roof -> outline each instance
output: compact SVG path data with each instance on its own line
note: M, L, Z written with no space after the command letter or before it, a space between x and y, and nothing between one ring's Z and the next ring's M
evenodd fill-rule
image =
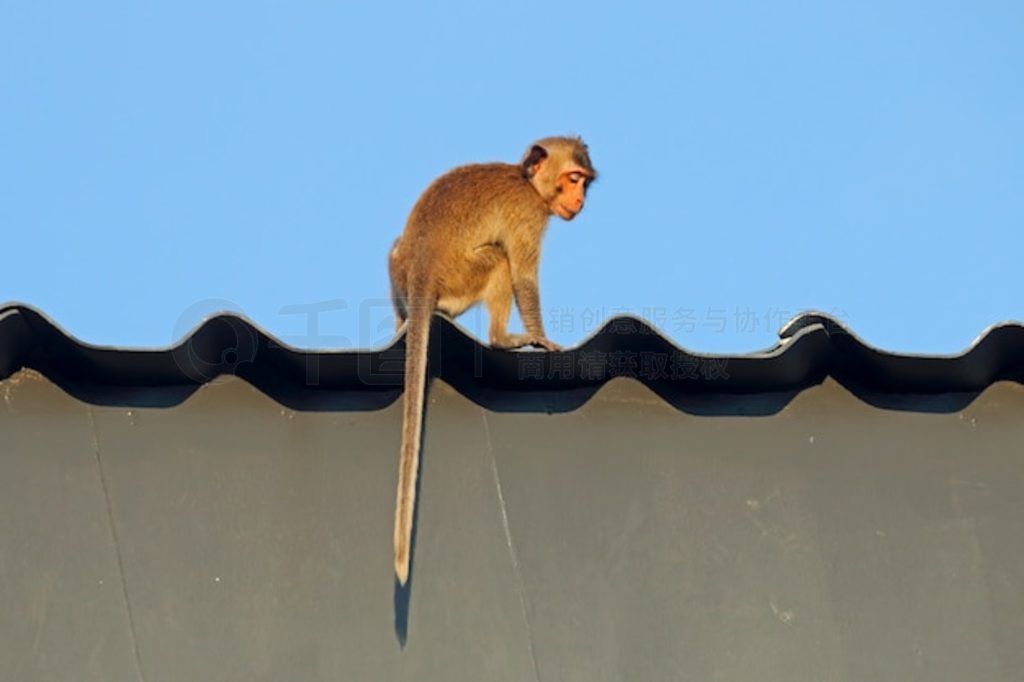
M892 353L870 346L835 319L821 313L804 313L781 328L778 345L761 352L729 355L703 354L679 347L642 319L616 316L578 346L558 352L500 351L482 345L456 323L436 315L431 338L431 371L468 397L493 409L514 393L547 396L548 410L571 409L611 378L623 376L638 379L671 404L686 410L705 410L708 395L794 393L817 384L829 375L868 401L885 404L898 394L978 393L1000 379L1020 382L1024 372L1024 327L1016 323L997 324L984 331L965 351L952 355L921 355ZM164 348L134 349L95 346L77 340L36 309L19 303L0 306L0 380L22 367L36 369L78 397L106 403L131 402L132 389L146 388L148 400L179 403L195 388L226 374L239 376L284 404L299 408L345 397L368 406L388 404L399 395L402 383L403 338L399 335L388 347L366 350L308 350L287 345L241 315L221 314L206 319L176 344ZM152 389L164 389L158 398Z
M29 307L8 306L0 315L0 563L6 608L0 611L0 679L394 680L589 679L836 679L1017 680L1024 663L1024 474L1019 445L1024 439L1024 389L1016 374L1020 328L995 326L960 356L896 356L867 346L826 318L805 315L784 328L778 347L744 356L699 355L678 348L634 318L617 318L578 347L560 353L491 351L438 317L432 347L436 381L430 387L420 472L411 581L400 589L393 578L392 530L401 422L401 340L377 350L309 352L287 347L239 317L215 316L169 349L98 348L79 343ZM608 377L633 372L641 381Z

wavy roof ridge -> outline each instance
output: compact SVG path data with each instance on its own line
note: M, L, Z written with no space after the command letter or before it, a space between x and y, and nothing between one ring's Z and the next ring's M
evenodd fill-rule
M577 345L555 353L525 351L513 352L490 349L449 318L435 315L432 350L435 372L490 387L517 390L567 389L599 385L616 376L630 376L650 385L669 385L691 392L749 393L799 389L830 375L880 391L911 392L979 391L1000 379L1022 380L1024 365L1024 325L1012 321L991 325L958 354L931 355L890 352L868 344L836 318L813 310L796 315L781 328L777 346L746 354L699 353L680 346L645 319L633 316L613 316ZM336 388L357 389L397 388L402 385L400 359L404 354L404 335L396 335L387 345L369 349L307 349L290 346L248 318L231 312L208 316L174 344L155 348L122 348L90 344L71 335L39 309L15 302L0 307L0 380L23 367L35 368L55 380L134 386L199 385L223 374L237 374L254 381L291 381L312 390ZM310 383L307 366L314 361L318 368L316 383Z

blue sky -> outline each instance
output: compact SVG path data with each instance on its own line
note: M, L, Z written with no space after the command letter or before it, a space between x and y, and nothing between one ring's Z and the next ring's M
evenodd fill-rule
M435 175L463 162L518 159L532 139L553 134L582 134L602 175L583 214L571 224L553 220L544 245L540 288L550 337L566 345L581 341L606 317L625 310L651 319L678 343L701 352L746 352L772 346L785 319L808 307L835 313L870 343L901 352L957 352L992 322L1024 318L1019 278L1024 218L1024 4L1017 2L922 2L506 3L232 2L118 3L5 3L0 19L0 300L30 302L86 342L127 346L168 345L210 312L233 308L292 344L321 347L374 347L390 339L386 253L417 196ZM483 334L487 315L471 311L459 321ZM317 334L310 335L304 310L320 309Z

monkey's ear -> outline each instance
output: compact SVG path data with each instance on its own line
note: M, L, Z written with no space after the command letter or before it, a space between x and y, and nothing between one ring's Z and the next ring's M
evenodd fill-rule
M523 160L522 165L522 171L525 178L532 178L536 171L536 166L548 156L547 151L539 145L534 145L526 155Z

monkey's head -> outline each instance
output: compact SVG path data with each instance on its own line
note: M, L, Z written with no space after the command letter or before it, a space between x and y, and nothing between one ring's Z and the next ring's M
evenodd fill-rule
M582 210L589 185L598 176L589 158L587 147L580 138L554 137L541 140L532 145L525 155L521 163L523 174L531 183L548 205L552 213L567 221L572 219Z

